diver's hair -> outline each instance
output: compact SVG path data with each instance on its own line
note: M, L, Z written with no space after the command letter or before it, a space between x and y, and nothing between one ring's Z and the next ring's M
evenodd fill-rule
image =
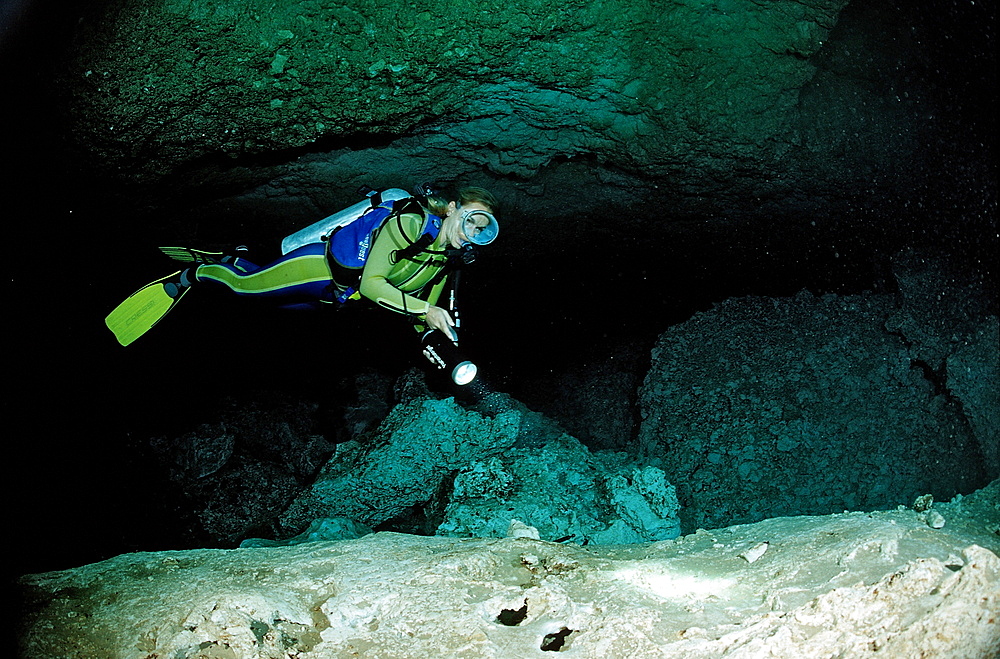
M426 207L429 212L443 219L448 213L448 201L442 197L438 196L428 196L426 199Z
M470 186L459 190L454 200L458 206L463 206L469 203L480 203L487 207L491 212L496 212L498 203L494 195L485 188ZM443 218L448 214L448 206L450 199L445 198L453 195L445 193L440 195L433 195L426 197L426 207L432 213Z
M496 212L497 206L497 201L494 195L489 191L483 188L474 186L462 188L458 193L457 204L463 206L469 203L479 203L484 205L492 212Z

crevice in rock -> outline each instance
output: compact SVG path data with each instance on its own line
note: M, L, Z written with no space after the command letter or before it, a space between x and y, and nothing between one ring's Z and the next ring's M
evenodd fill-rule
M516 626L521 624L526 619L528 607L526 599L523 605L520 609L503 609L497 617L496 621L506 626Z
M577 631L564 627L557 632L548 634L543 639L540 649L544 651L558 651L562 650L569 635Z
M930 364L922 360L912 360L911 365L922 373L923 378L929 382L933 387L934 394L938 396L943 395L947 396L950 400L952 397L947 387L941 374L934 369Z

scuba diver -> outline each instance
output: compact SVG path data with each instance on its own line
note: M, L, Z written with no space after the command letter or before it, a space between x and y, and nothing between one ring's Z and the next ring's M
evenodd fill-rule
M456 384L465 384L475 377L475 366L458 355L454 294L461 263L474 259L474 246L490 244L500 231L494 213L496 198L482 187L461 188L451 202L422 187L414 197L397 188L382 192L368 190L368 199L283 239L281 257L266 266L258 266L245 259L245 248L237 248L234 255L177 247L160 247L161 251L174 260L190 263L189 267L148 284L124 301L105 320L121 345L129 345L160 321L192 288L210 287L243 297L269 300L284 308L317 308L347 304L363 299L411 318L422 336L424 355L438 368L448 370ZM450 310L437 305L449 279L453 279Z

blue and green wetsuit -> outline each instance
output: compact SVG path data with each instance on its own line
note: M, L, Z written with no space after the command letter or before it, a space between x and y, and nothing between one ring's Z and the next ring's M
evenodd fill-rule
M227 262L199 265L193 275L196 281L220 286L240 296L270 300L285 308L314 308L362 297L390 310L413 317L419 323L431 306L436 304L448 280L443 271L448 261L439 231L441 219L423 210L393 215L371 235L371 244L360 247L368 251L361 267L343 267L331 253L335 254L339 231L328 242L304 245L266 266L257 266L242 258ZM433 239L429 246L411 255L412 247L426 233Z

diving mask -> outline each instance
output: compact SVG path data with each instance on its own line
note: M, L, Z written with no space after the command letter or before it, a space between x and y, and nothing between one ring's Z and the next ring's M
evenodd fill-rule
M461 225L463 234L467 237L469 242L478 245L486 245L494 241L500 229L494 214L478 209L471 209L461 212Z

